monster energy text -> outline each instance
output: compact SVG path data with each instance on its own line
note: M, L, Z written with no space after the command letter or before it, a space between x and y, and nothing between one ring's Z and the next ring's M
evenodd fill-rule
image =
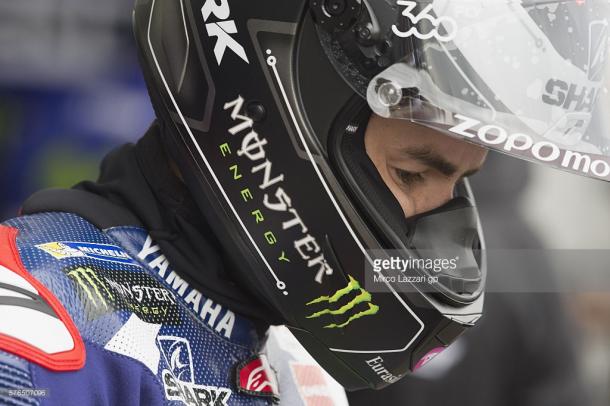
M170 291L161 287L153 279L141 276L144 284L133 281L127 281L115 280L106 276L105 273L113 273L111 271L86 267L80 267L66 270L66 274L78 285L86 299L91 303L97 315L116 310L129 310L144 320L154 319L156 315L167 320L175 319L176 300Z
M316 312L306 317L312 319L321 317L325 315L340 316L349 316L347 319L339 324L333 323L324 326L324 328L343 328L347 326L353 321L363 317L377 314L380 307L372 303L372 295L361 287L359 282L349 275L349 282L347 286L339 290L333 296L322 296L307 303L307 306L323 303L328 303L328 308ZM352 292L357 292L356 296L352 298L349 302L337 308L333 309L330 307ZM367 310L355 310L356 306L362 304L367 304Z
M230 117L237 123L227 131L234 136L243 134L237 156L245 157L254 164L249 171L253 174L262 174L262 182L257 187L264 192L263 205L267 210L278 213L285 213L286 217L282 224L282 231L293 229L300 231L301 237L293 241L293 245L298 254L306 263L308 268L316 270L315 281L321 284L325 275L332 275L333 270L325 259L323 252L315 237L310 234L307 226L299 214L288 192L282 187L285 177L284 173L274 174L272 162L268 159L265 147L268 143L267 139L260 136L253 128L253 120L242 114L244 99L240 95L238 98L224 105L224 110L230 110ZM263 234L267 242L271 245L275 245L278 241L272 230ZM264 223L264 213L258 209L251 212L257 224ZM250 188L246 188L241 191L242 199L247 202L254 199ZM230 167L234 180L242 178L237 164ZM222 155L226 156L231 153L228 144L224 144L220 146ZM287 260L283 250L279 260Z

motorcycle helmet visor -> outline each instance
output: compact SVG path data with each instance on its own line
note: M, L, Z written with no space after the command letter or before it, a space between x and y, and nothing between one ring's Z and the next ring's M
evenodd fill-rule
M407 120L433 128L451 136L456 137L527 160L610 182L610 97L608 90L610 71L607 65L610 2L606 0L545 1L541 0L484 0L382 1L375 3L364 0L358 20L351 29L359 40L358 51L344 46L349 29L321 32L322 42L333 63L356 90L365 96L371 109L382 117Z

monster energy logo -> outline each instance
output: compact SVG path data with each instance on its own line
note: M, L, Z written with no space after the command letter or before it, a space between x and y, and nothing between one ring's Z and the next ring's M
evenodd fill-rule
M78 267L63 269L67 276L78 286L81 298L91 304L89 317L94 319L110 312L119 311L126 311L134 313L145 322L156 323L161 320L165 323L177 324L181 321L178 312L177 302L171 291L162 287L155 279L142 273L127 272L95 267Z
M99 277L93 269L80 267L69 272L66 274L78 283L92 303L97 307L103 306L108 310L108 305L104 296L102 290L106 293L110 300L114 302L114 297L104 282Z
M316 312L306 317L309 319L317 318L324 315L343 316L353 313L347 320L340 324L332 323L323 327L326 328L344 328L353 321L361 318L367 316L375 315L379 310L379 306L371 303L372 295L361 287L359 282L349 275L349 283L345 288L338 290L333 296L322 296L307 303L307 306L322 303L328 303L329 308ZM345 296L352 292L359 292L351 301L337 309L332 309L330 305L338 302ZM365 302L369 307L365 310L354 313L353 311L356 306Z

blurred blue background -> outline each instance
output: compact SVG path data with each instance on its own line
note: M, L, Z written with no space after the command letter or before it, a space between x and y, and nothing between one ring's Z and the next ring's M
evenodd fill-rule
M114 146L127 141L134 141L142 134L153 119L153 114L139 70L131 28L131 2L108 0L100 2L77 0L1 0L0 5L0 163L3 175L0 179L0 188L3 197L0 201L0 214L5 218L15 214L20 204L32 191L51 186L67 187L85 178L95 178L100 158Z

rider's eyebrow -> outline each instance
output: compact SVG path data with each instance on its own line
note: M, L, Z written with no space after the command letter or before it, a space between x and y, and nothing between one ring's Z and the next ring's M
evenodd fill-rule
M404 153L410 157L425 165L435 169L447 176L452 176L457 173L458 169L455 165L448 161L440 155L436 153L429 147L412 147L404 150Z

